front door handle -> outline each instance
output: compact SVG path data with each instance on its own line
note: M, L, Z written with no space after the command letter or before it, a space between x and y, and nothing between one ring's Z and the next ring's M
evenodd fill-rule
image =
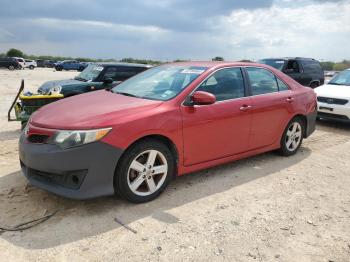
M241 111L247 111L253 107L249 105L242 105L240 108Z

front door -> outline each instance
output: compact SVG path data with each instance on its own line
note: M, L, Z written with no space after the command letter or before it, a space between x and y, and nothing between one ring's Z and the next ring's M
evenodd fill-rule
M187 166L221 158L237 154L246 151L249 141L251 122L251 114L250 110L251 102L251 98L245 96L246 93L241 68L225 68L216 72L201 84L196 91L204 91L209 92L215 95L217 100L215 104L209 105L181 106L183 121L184 153L184 164Z

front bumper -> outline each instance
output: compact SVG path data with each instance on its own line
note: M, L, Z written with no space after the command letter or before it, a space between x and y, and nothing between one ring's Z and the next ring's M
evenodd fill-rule
M318 117L325 119L334 120L345 122L350 122L350 107L349 103L345 105L328 104L326 103L318 102Z
M55 145L47 144L39 144L29 143L22 132L19 143L19 153L22 171L32 185L61 196L74 199L87 199L114 194L114 184L113 184L115 169L123 150L114 147L102 142L96 142L78 147L64 150Z

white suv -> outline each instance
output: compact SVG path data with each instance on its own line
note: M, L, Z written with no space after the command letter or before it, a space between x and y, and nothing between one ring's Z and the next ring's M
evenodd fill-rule
M348 69L338 74L333 78L325 85L319 87L315 89L317 95L318 105L318 117L320 118L350 122L350 69Z
M25 62L24 58L18 57L14 57L12 58L16 59L19 64L20 64L22 70L23 69L25 68Z
M37 67L37 62L34 60L25 59L25 68L28 68L32 70Z

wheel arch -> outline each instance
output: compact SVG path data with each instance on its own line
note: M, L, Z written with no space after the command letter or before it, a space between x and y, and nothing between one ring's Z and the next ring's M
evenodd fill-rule
M134 145L143 141L149 139L157 140L165 144L170 150L174 157L175 161L175 176L177 176L178 171L179 157L179 153L178 149L173 141L168 137L164 135L158 134L149 134L138 138L129 145L125 150L120 157L116 166L116 170L117 169L120 162L120 160L125 154L128 150L130 148Z
M294 115L289 121L287 125L291 122L290 121L294 119L295 118L299 118L303 121L304 125L303 136L305 138L307 137L306 133L308 126L308 121L306 115L302 114L299 113L299 114Z
M316 79L315 79L311 81L310 82L309 87L311 87L313 83L317 83L319 87L321 85L321 81Z

